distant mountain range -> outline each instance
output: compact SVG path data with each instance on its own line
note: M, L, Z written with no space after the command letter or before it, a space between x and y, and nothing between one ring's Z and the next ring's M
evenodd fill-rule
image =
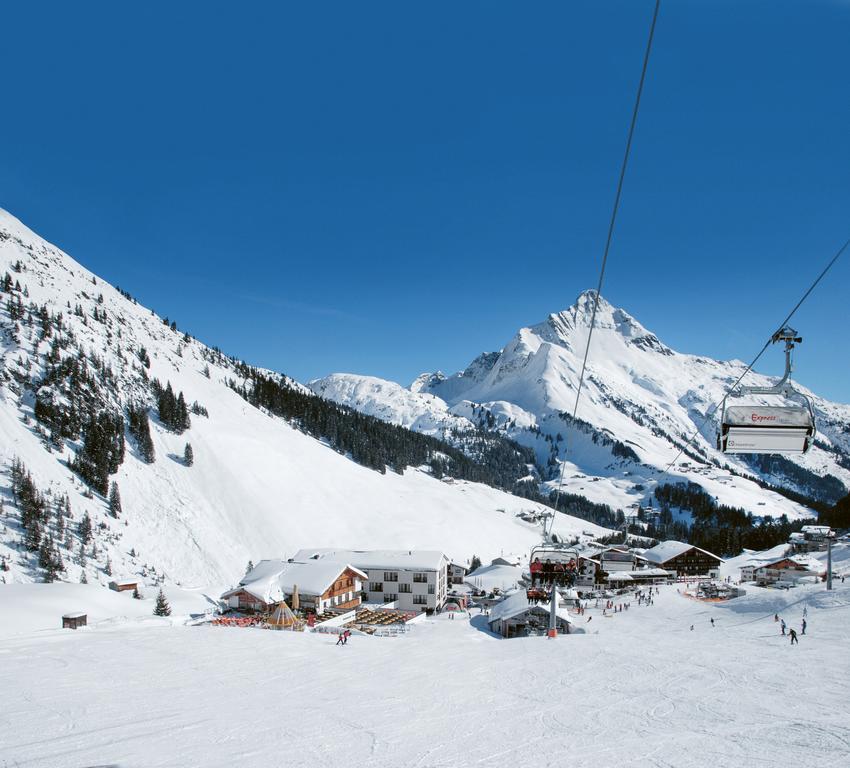
M310 382L307 386L322 396L408 428L448 437L476 427L499 433L533 449L543 473L544 488L556 486L562 462L566 461L564 489L621 509L645 501L657 483L689 480L697 483L722 503L794 518L812 513L792 501L767 492L746 477L830 505L846 494L850 481L850 406L828 401L800 387L813 398L819 431L815 447L803 457L746 457L720 454L715 447L718 411L692 445L686 446L687 439L746 367L741 361L719 361L672 350L625 311L601 297L576 424L571 419L595 294L586 290L566 311L549 315L542 323L520 329L501 350L477 356L464 371L449 375L439 372L422 374L408 387L371 377L340 373ZM765 375L750 374L746 382L760 387L771 383ZM667 476L661 474L683 447L685 451ZM764 396L748 402L777 404L777 399Z
M537 541L564 461L566 469L561 508L613 526L616 514L647 503L660 484L692 480L720 503L791 520L814 515L811 505L834 503L850 486L850 407L814 397L820 430L816 446L806 457L749 461L718 454L713 445L713 423L667 476L660 472L744 365L675 353L624 311L602 300L578 420L570 419L593 295L584 292L573 307L518 332L501 351L480 354L462 373L424 373L409 387L371 377L337 374L303 385L280 373L259 369L200 342L174 321L140 305L127 290L111 286L0 209L0 577L0 582L55 579L107 582L118 574L200 585L239 579L249 559L290 555L301 547L442 549L459 561L527 551ZM560 537L601 536L610 531L585 519L559 513L554 530Z

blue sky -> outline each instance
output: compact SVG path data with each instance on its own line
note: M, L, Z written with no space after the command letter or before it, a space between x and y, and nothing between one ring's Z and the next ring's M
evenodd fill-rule
M17 3L4 9L3 114L0 120L0 204L90 268L210 344L304 380L336 371L366 372L407 383L421 371L462 369L475 354L504 345L518 328L570 305L581 290L595 285L652 7L652 1L594 2L229 4ZM663 4L603 293L676 349L723 358L750 359L850 231L850 101L847 84L850 2L678 1ZM794 321L806 340L797 357L799 380L827 396L850 403L847 308L850 262L848 253ZM778 349L760 370L780 371Z

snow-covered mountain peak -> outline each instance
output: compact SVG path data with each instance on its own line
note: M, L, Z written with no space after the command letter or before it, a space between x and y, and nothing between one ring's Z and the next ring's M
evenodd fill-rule
M545 321L528 329L546 342L557 344L567 349L573 349L577 341L586 342L586 336L593 318L593 312L596 290L586 290L579 295L573 305L560 312L550 314ZM595 320L595 333L606 332L616 335L628 343L634 343L638 348L656 351L668 355L671 351L661 343L657 337L625 310L615 306L600 295Z
M536 448L539 464L554 467L565 457L571 466L564 487L616 506L630 503L621 490L629 485L640 491L654 484L653 473L668 466L684 447L681 466L664 474L664 483L685 477L701 484L714 496L729 505L742 504L746 496L731 478L753 474L771 484L791 489L813 498L834 499L850 486L850 407L813 397L820 425L817 446L801 458L723 456L715 451L716 416L709 417L695 442L686 443L744 369L741 361L721 361L675 352L625 310L600 297L577 417L586 424L572 440L566 457L559 441L568 431L573 410L596 294L592 289L582 292L568 309L548 315L542 322L520 328L501 351L478 356L462 371L452 375L424 374L415 381L414 392L435 394L453 415L462 415ZM792 517L805 514L800 508L772 497L770 504ZM768 385L770 378L750 373L749 384ZM380 413L381 404L371 399L367 412ZM595 475L599 485L587 486L586 473ZM623 456L627 462L638 460L636 465L623 470ZM758 507L766 501L750 501Z

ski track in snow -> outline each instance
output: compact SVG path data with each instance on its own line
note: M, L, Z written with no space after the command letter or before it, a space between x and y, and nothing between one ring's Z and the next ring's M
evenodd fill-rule
M0 639L0 684L7 693L0 717L1 766L66 768L92 764L130 767L263 765L440 768L478 765L696 767L788 764L847 765L850 741L846 686L850 666L845 644L850 624L850 583L829 594L821 584L801 586L789 592L751 588L748 595L726 604L702 604L677 594L675 585L663 587L653 606L637 606L607 619L591 607L592 622L576 621L591 634L503 641L480 629L484 617L449 622L444 616L425 621L403 638L354 637L348 646L336 647L332 636L175 625L148 618L130 619L82 631L41 630ZM777 610L791 626L799 626L803 605L808 607L809 632L792 648L772 618ZM0 611L13 619L18 606L14 588L0 592Z

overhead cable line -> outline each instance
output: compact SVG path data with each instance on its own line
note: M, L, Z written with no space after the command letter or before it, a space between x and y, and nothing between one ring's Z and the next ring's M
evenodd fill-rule
M621 166L614 203L609 224L592 312L590 326L587 339L572 417L575 422L581 396L591 342L609 253L618 212L636 124L658 16L660 7L660 0L656 0L634 105L623 160ZM556 512L562 490L569 439L568 431L560 477L554 504ZM552 519L554 524L554 513Z
M766 350L776 338L778 333L783 329L835 263L850 246L849 238L838 250L786 317L778 326L778 330L769 337L762 348L734 383L728 389L720 403L714 404L709 410L698 427L691 435L662 473L662 478L676 462L685 450L689 447L711 417L737 387L745 376L749 373Z

